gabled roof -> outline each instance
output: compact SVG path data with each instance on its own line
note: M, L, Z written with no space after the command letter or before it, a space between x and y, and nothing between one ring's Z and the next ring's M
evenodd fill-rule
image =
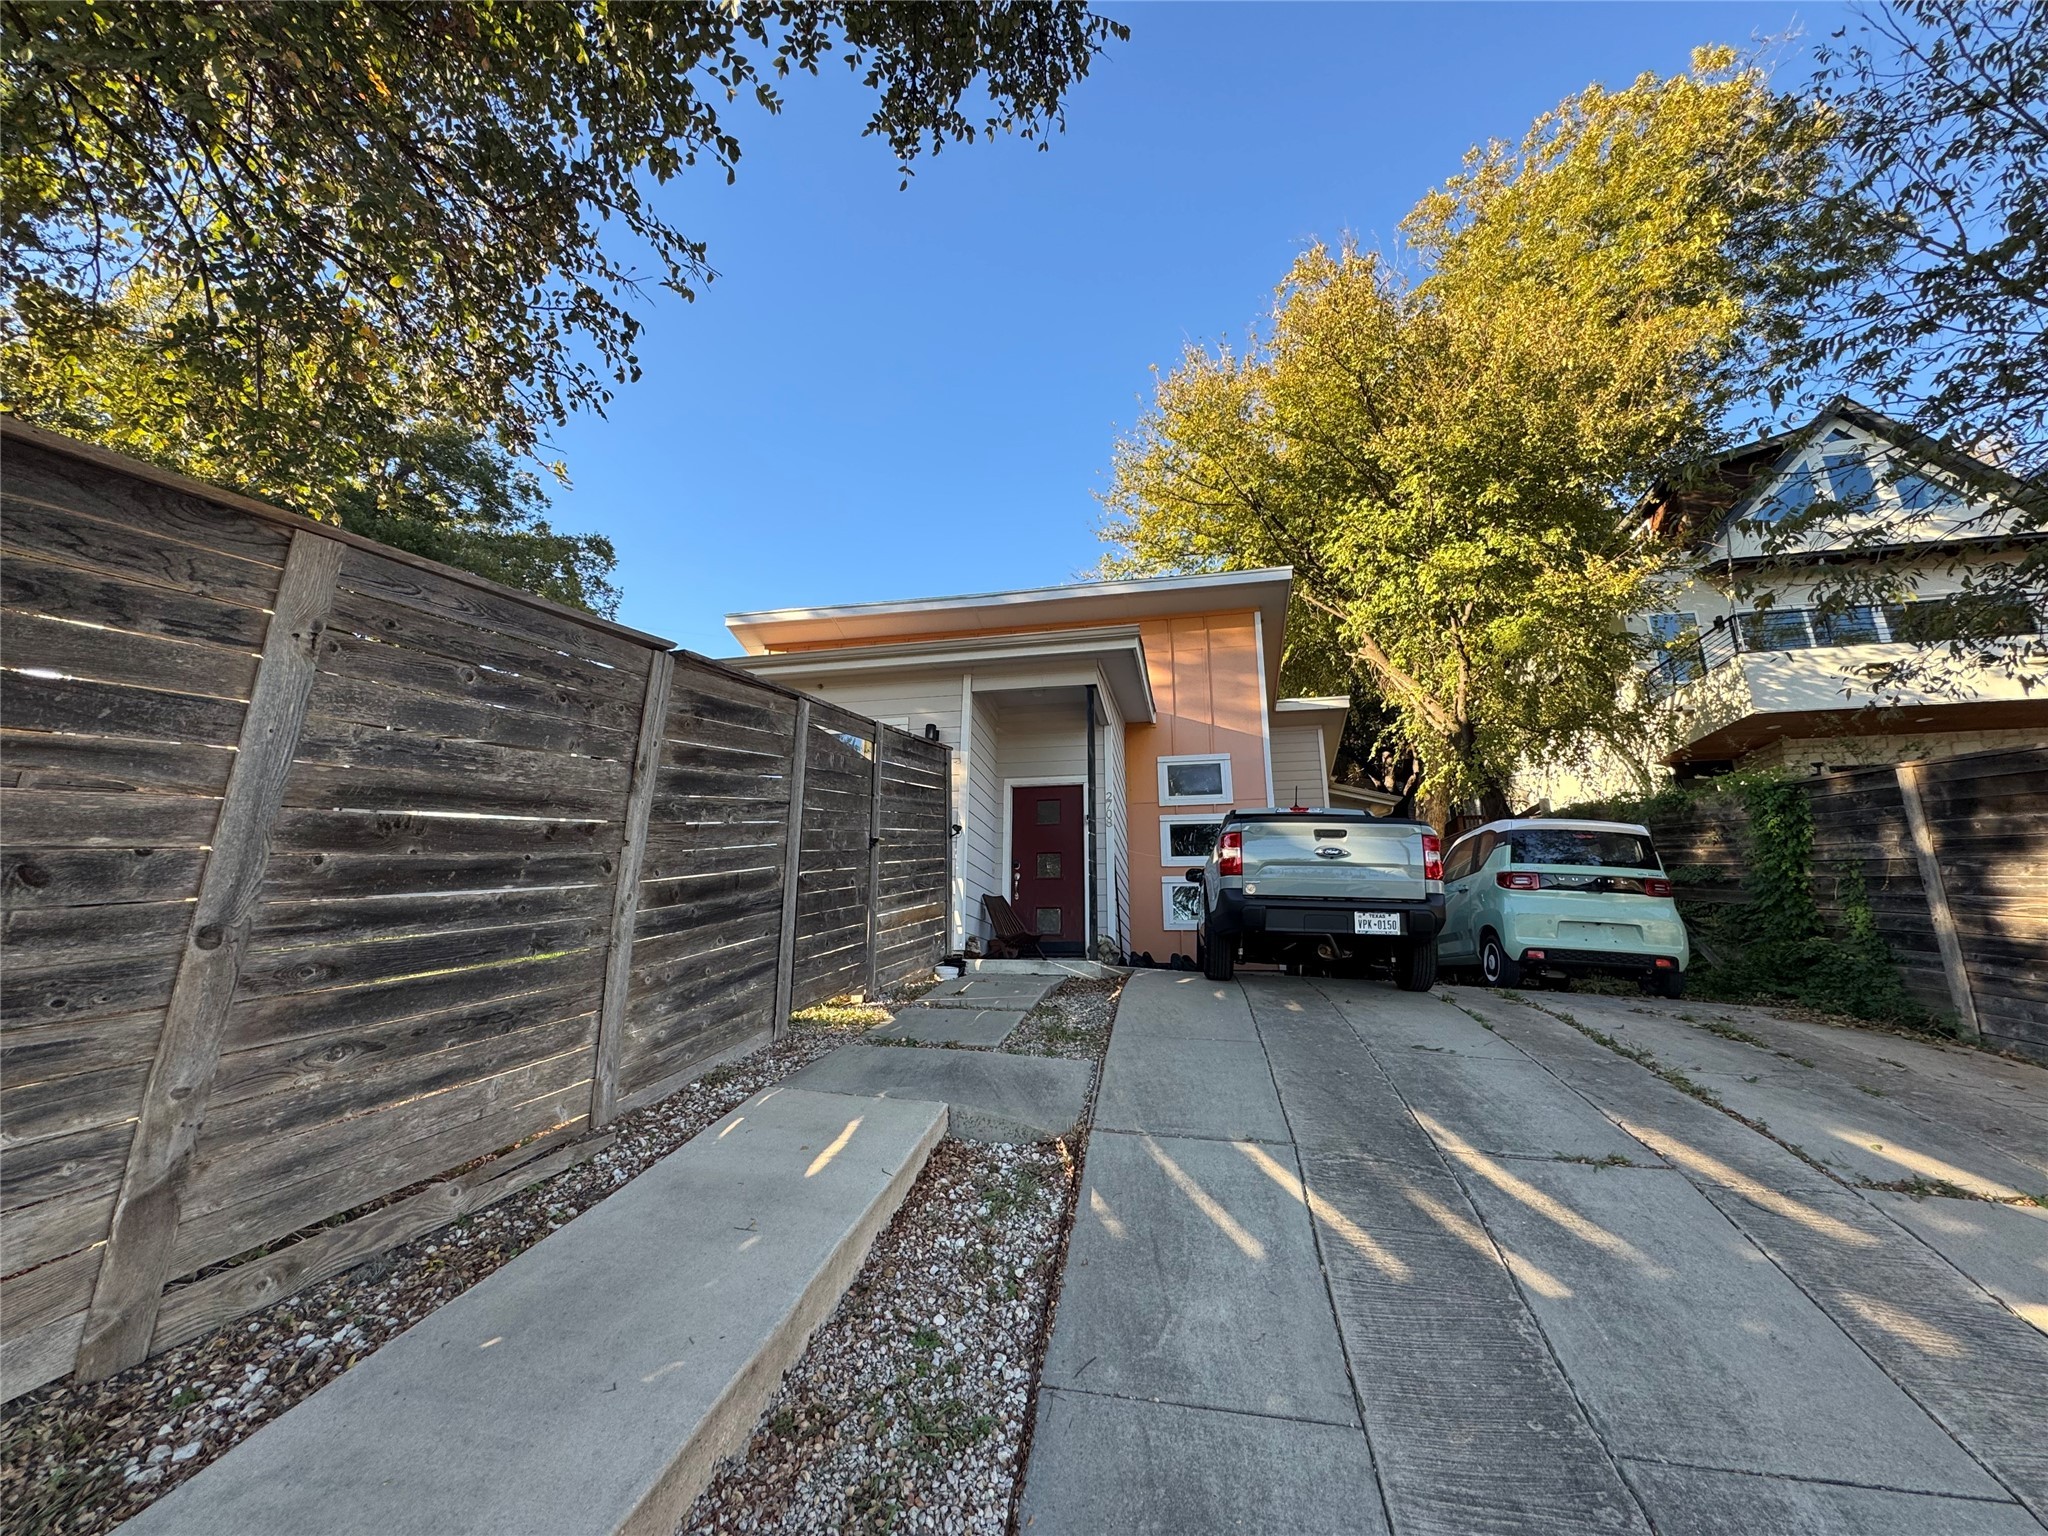
M1903 458L1941 470L1979 493L2022 501L2037 501L2044 493L2042 486L2007 473L1981 457L1945 443L1843 396L1829 403L1807 425L1758 438L1704 461L1699 480L1681 485L1660 483L1638 500L1633 513L1654 534L1697 550L1711 544L1747 513L1756 495L1770 485L1828 430L1845 424L1892 446Z

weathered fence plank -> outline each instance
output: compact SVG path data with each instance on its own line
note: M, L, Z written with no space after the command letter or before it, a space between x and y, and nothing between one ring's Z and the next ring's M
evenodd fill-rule
M626 807L622 850L614 880L614 892L596 1045L591 1124L605 1126L616 1116L620 1041L624 1025L641 891L641 869L661 747L663 743L673 666L672 658L665 653L654 655L645 685L639 740Z
M611 624L0 417L9 462L0 497L1 790L0 967L0 1357L10 1395L76 1368L98 1375L198 1334L592 1154L592 1123L657 1100L768 1035L801 1000L892 984L932 964L942 943L951 775L947 750Z
M262 881L270 822L278 811L311 691L317 647L340 565L341 548L309 531L293 535L212 845L201 879L156 1058L149 1076L90 1311L79 1347L78 1372L91 1381L145 1358L179 1220L179 1198L206 1111L207 1099L239 973L249 917Z

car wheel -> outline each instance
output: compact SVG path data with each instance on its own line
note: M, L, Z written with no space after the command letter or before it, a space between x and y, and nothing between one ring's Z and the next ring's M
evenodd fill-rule
M1655 995L1669 999L1677 999L1683 997L1685 980L1683 972L1673 970L1660 970L1654 973L1651 988Z
M1435 984L1438 969L1437 950L1434 940L1420 940L1403 948L1396 957L1394 975L1397 987L1403 991L1426 992Z
M1499 988L1518 986L1522 980L1521 966L1508 955L1499 937L1491 930L1487 930L1482 937L1480 947L1480 973L1484 985Z
M1229 943L1199 942L1203 973L1208 980L1219 982L1230 982L1234 976L1234 948Z

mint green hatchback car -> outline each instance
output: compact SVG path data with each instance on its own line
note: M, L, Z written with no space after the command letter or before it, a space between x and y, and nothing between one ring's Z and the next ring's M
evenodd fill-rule
M1446 914L1437 950L1442 967L1476 969L1486 986L1507 987L1529 981L1563 986L1576 976L1611 974L1635 979L1645 990L1668 997L1681 996L1690 955L1687 933L1672 897L1672 887L1646 827L1625 823L1547 819L1518 819L1492 822L1457 839L1444 859Z

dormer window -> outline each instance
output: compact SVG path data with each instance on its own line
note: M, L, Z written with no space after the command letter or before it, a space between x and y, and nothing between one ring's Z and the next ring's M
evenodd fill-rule
M1805 512L1816 499L1818 491L1812 471L1802 466L1790 471L1774 490L1758 504L1750 514L1750 520L1761 523L1775 523L1789 516Z
M1844 507L1857 510L1872 510L1876 503L1876 479L1868 459L1860 453L1854 454L1830 454L1825 457L1824 465L1832 491L1832 500Z

